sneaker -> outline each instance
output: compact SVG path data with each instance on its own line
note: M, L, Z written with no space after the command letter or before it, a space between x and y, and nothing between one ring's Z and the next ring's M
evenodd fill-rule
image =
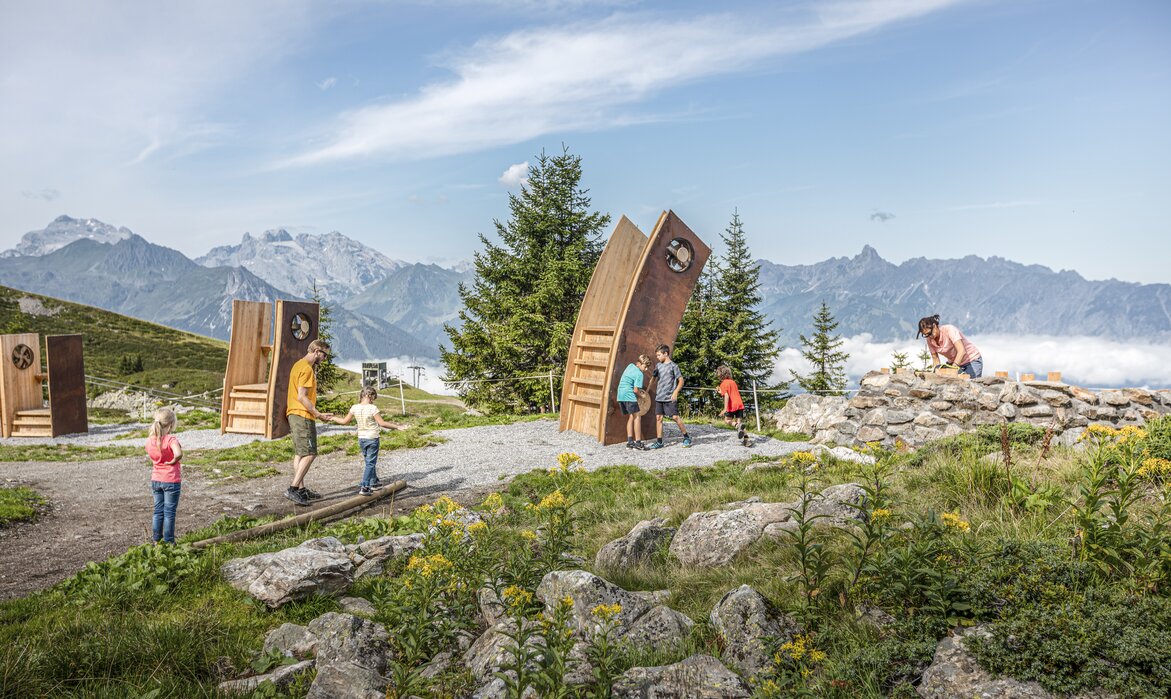
M626 448L629 449L634 449L636 448L633 440L629 439L628 439L626 443Z
M692 444L691 438L689 434L685 434L683 438L682 445L684 447L690 447Z
M374 490L378 490L386 486L388 484L380 480L381 479L377 479L372 483L371 483L369 487Z
M306 506L309 504L308 499L304 497L300 489L289 487L285 492L285 497L298 506Z
M664 447L664 444L660 441L655 441L650 444L646 449L659 449Z
M751 441L748 437L744 437L741 441L743 446L746 447L750 447L752 442Z
M300 490L303 497L307 500L313 500L322 499L322 495L303 486Z
M373 488L369 486L363 486L358 490L357 494L363 496L373 496L374 492Z
M738 439L743 440L746 438L746 430L742 424L738 430L737 435Z
M636 450L646 450L647 448L642 441L635 441L632 447Z

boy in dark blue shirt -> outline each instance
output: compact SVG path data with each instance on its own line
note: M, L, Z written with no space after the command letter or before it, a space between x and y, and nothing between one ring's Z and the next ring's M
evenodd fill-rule
M679 415L677 404L677 397L683 385L683 377L677 365L670 358L670 347L664 343L656 349L656 357L659 363L655 367L654 374L657 381L655 410L656 416L656 441L650 445L650 449L662 448L663 420L664 416L673 418L683 435L682 447L691 447L691 439Z

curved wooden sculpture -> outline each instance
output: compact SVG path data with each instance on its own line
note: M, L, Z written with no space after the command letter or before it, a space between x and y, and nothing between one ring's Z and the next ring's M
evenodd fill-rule
M282 437L290 432L285 414L289 373L293 363L305 355L310 342L317 338L319 307L315 303L278 300L275 305L276 324L275 341L271 342L272 333L273 303L234 300L228 359L225 373L221 420L221 433L227 432L262 435L270 439Z
M561 427L594 436L605 445L625 442L625 417L620 414L615 397L616 386L624 368L642 353L652 357L658 344L673 345L690 296L711 251L671 210L661 215L649 239L624 216L620 219L598 262L580 308L563 381ZM654 435L654 415L642 416L644 434Z
M83 433L88 431L82 335L58 335L46 337L46 371L42 373L39 335L34 333L0 336L0 437L54 437L65 434ZM44 383L48 382L48 408L44 400Z

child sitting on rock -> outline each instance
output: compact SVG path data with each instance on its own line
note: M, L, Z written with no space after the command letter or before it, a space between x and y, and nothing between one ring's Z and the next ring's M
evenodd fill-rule
M356 421L356 431L359 448L365 464L358 495L371 496L374 490L381 488L385 484L379 479L376 469L378 454L380 447L380 428L404 430L408 426L384 421L374 403L378 397L377 390L369 386L362 389L360 396L360 402L352 406L344 418L333 417L333 422L343 426L352 420Z

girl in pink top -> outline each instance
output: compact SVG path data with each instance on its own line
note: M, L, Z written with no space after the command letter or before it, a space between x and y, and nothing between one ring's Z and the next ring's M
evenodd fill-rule
M155 413L153 422L145 445L145 449L152 462L151 486L154 497L153 526L153 541L174 544L175 516L181 488L181 464L182 448L176 437L172 434L176 425L176 415L170 408L162 408Z
M972 378L979 378L982 374L983 363L980 352L973 343L966 338L956 326L939 324L939 314L935 316L920 318L917 336L925 336L934 365L940 365L939 357L943 356L948 363L959 366L961 371Z

